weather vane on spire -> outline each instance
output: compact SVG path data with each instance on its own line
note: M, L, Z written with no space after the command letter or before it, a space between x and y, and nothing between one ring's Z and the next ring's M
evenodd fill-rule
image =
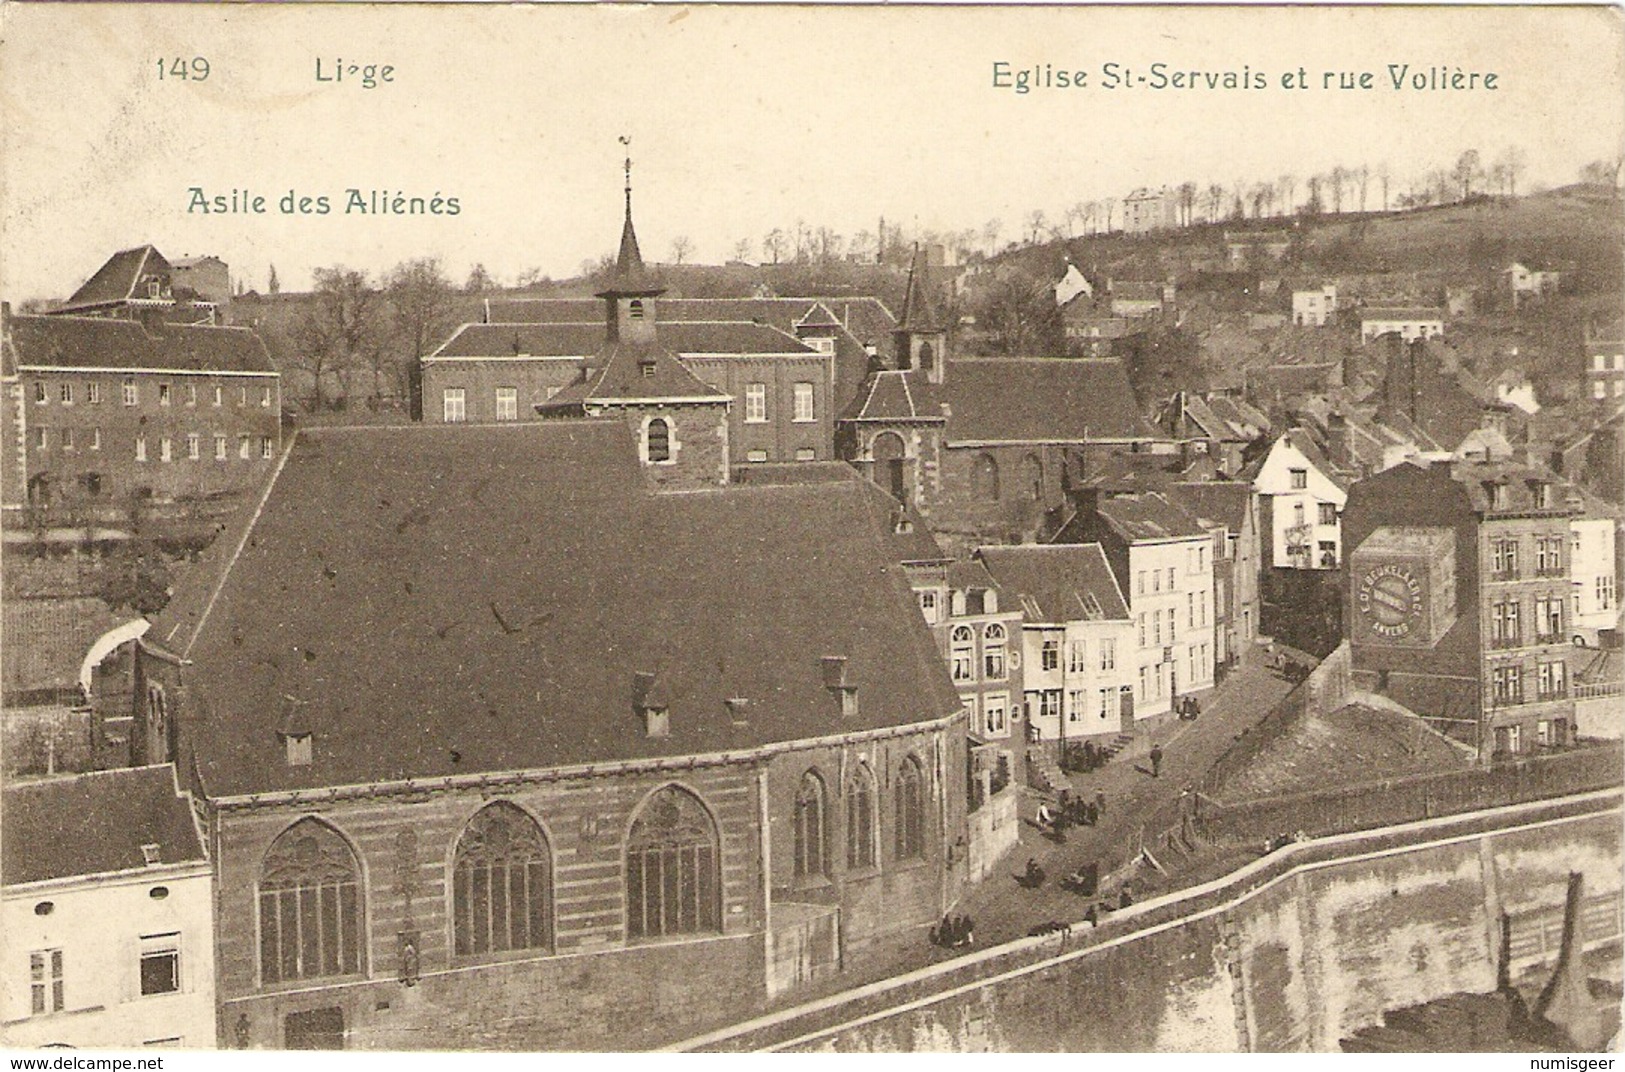
M630 174L632 163L629 155L631 138L627 135L623 135L618 138L620 144L626 148L626 155L624 161L625 187L626 210L629 218L631 210L631 183Z

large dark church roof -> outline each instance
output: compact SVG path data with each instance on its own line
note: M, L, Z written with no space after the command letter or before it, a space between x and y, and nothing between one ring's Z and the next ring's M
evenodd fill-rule
M690 755L918 723L951 715L960 704L894 555L875 531L872 495L856 480L659 495L645 488L628 429L622 422L576 421L503 426L328 429L301 433L253 519L221 539L144 639L185 659L183 707L203 718L188 727L203 785L213 796ZM646 737L631 703L634 674L654 672L670 701L670 737ZM297 706L314 735L312 765L288 766L277 731L289 705ZM825 682L824 656L843 656L858 691L859 713L845 718ZM748 727L734 727L725 700L746 698Z

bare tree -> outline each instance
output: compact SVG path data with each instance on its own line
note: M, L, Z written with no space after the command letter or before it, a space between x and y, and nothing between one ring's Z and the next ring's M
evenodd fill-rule
M1389 208L1389 194L1391 178L1391 167L1387 161L1378 163L1375 174L1381 186L1382 202L1382 209L1386 212Z
M437 258L421 258L397 264L385 277L385 290L396 341L393 369L397 396L404 398L410 394L416 363L451 331L455 324L456 301L450 281ZM378 397L378 376L375 368L374 395Z
M998 244L1002 231L1002 223L1000 219L995 218L987 221L982 227L981 235L985 243L988 254L992 255L998 252Z
M323 390L324 375L338 378L346 399L350 392L350 377L360 369L371 369L374 374L374 398L378 394L379 374L382 370L383 334L381 320L383 294L371 285L365 273L340 266L315 269L312 300L295 331L295 364L313 377L315 407L320 410L326 402Z
M1178 203L1181 217L1180 221L1182 226L1188 227L1192 224L1198 192L1198 185L1192 181L1184 181L1178 188Z
M1106 234L1112 234L1114 227L1114 215L1117 204L1116 198L1107 197L1102 200L1102 211L1104 215L1105 231Z
M1527 159L1524 151L1521 147L1514 145L1506 148L1501 155L1500 163L1504 171L1509 196L1516 197L1518 180L1525 171L1527 166Z
M780 228L773 228L764 237L762 243L763 252L768 256L772 264L776 265L780 263L781 256L786 252L786 236Z
M1206 193L1207 207L1207 218L1210 223L1218 222L1220 210L1224 197L1224 188L1215 182L1208 186Z
M693 251L693 243L690 237L686 235L678 235L671 241L671 256L675 264L681 265Z
M1459 157L1451 174L1460 192L1460 199L1465 200L1471 197L1475 180L1482 175L1480 156L1476 149L1465 150Z
M1281 200L1285 215L1292 216L1296 214L1296 210L1294 202L1297 179L1293 174L1283 174L1278 178L1277 183L1281 193Z
M270 265L267 287L270 294L275 295L280 294L280 285L277 272L274 263Z
M1047 215L1041 210L1035 210L1027 217L1027 230L1030 235L1029 244L1037 245L1048 228Z
M496 282L482 263L476 263L471 269L463 288L465 293L476 294L496 289Z
M1347 180L1348 172L1344 167L1338 165L1333 167L1327 176L1331 189L1334 214L1341 214L1343 210L1343 199L1344 185Z
M1060 315L1049 280L1017 271L1002 272L982 293L977 320L990 331L996 347L1005 354L1026 354L1058 348L1060 341Z
M1368 191L1372 171L1368 165L1363 164L1351 173L1358 189L1359 205L1359 211L1362 213L1366 212Z

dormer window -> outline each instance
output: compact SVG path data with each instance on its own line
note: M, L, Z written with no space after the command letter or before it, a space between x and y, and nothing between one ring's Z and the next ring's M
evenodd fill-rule
M1506 485L1498 482L1492 482L1488 486L1491 509L1506 509L1508 499Z
M307 766L312 764L313 758L313 734L289 734L284 737L286 752L286 762L288 766Z
M629 303L628 308L629 318L633 320L640 320L644 319L644 309L643 302L639 299L632 299Z
M145 843L140 846L144 863L148 866L154 866L162 863L161 854L161 846L157 843Z

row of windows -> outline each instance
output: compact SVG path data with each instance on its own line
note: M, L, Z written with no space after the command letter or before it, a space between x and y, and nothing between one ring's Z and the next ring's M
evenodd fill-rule
M1606 371L1610 369L1617 371L1625 370L1625 353L1616 353L1611 355L1599 354L1592 355L1592 371Z
M972 493L975 498L990 501L998 501L1001 496L999 463L991 453L980 453L974 459L972 465ZM1021 474L1022 484L1019 491L1034 502L1043 498L1043 466L1037 455L1028 453L1021 461Z
M971 726L976 727L983 736L991 738L1007 737L1009 733L1008 712L1008 697L1006 693L988 693L980 697L972 696L964 700Z
M1515 646L1523 642L1521 601L1514 599L1495 601L1490 608L1490 635L1492 643L1498 646ZM1562 595L1536 597L1533 601L1535 639L1538 643L1560 640L1564 634L1564 605L1566 601Z
M1490 571L1494 579L1515 579L1520 576L1520 541L1516 538L1504 538L1490 541ZM1535 568L1537 576L1561 576L1565 573L1564 556L1564 537L1560 535L1535 536Z
M177 932L140 936L137 956L139 994L144 997L178 993L181 989L181 935ZM29 954L30 1014L37 1017L66 1010L66 980L64 952L60 947L33 951ZM98 963L93 970L103 971L106 967Z
M184 439L187 460L201 460L203 456L203 437L197 434L189 434ZM161 462L175 461L175 440L165 435L157 440L158 458ZM212 450L214 461L224 461L228 459L228 436L216 435L212 437ZM250 460L254 454L254 437L240 434L237 438L237 458ZM136 436L134 443L134 457L137 462L149 461L148 441L146 436ZM260 436L258 440L258 454L261 459L272 459L274 455L274 441L272 437Z
M876 867L879 859L879 835L880 791L873 772L867 763L856 763L841 793L845 820L845 864L849 871ZM829 876L829 837L827 795L823 778L815 771L808 770L801 779L795 805L794 875L799 879ZM926 778L918 759L909 755L897 767L894 789L893 857L900 861L924 856L926 839Z
M1108 719L1117 717L1119 688L1112 687L1095 689L1045 689L1029 691L1026 695L1028 718L1048 719L1062 717L1063 711L1068 725L1079 725L1089 717Z
M1608 397L1610 393L1616 397L1625 395L1625 380L1615 379L1610 387L1605 381L1599 380L1594 381L1592 387L1593 398L1602 399Z
M281 833L266 853L257 885L259 973L264 983L356 974L365 970L364 896L359 861L344 837L320 819L306 816ZM453 851L450 908L453 955L479 957L512 951L552 949L554 938L553 852L539 823L519 806L502 800L486 805L468 821ZM681 786L669 785L653 793L634 814L624 846L625 931L628 941L722 930L720 839L715 821L696 795ZM847 868L875 867L878 857L879 786L869 766L859 763L841 793L846 819ZM828 811L823 779L809 770L800 781L795 808L795 874L800 878L828 874ZM894 781L894 854L897 859L920 857L926 849L926 776L912 755L899 764ZM415 848L415 834L402 835Z
M102 382L88 381L81 384L71 381L60 381L54 393L55 399L61 405L73 405L82 397L84 404L97 405L102 402ZM194 383L182 384L177 392L171 383L159 382L156 386L158 405L171 406L178 394L185 406L199 405L199 385ZM124 379L120 387L123 406L138 406L141 400L141 384L132 379ZM223 406L228 393L224 384L214 383L205 386L205 393L214 407ZM46 404L52 400L53 393L46 381L34 381L33 396L35 404ZM258 387L257 404L268 409L273 405L273 388L267 385ZM237 387L234 396L237 406L249 406L251 394L249 385L243 384Z
M80 429L67 427L55 430L55 448L65 452L80 450L99 451L103 447L100 428ZM184 436L186 456L191 460L201 460L203 453L204 436L195 433ZM36 450L45 451L52 449L53 430L38 425L33 431L33 445ZM216 434L212 438L213 457L221 462L228 459L229 436ZM254 436L238 435L237 440L237 457L247 460L255 455ZM158 439L159 460L168 461L174 460L176 443L174 438L165 436ZM274 457L274 438L261 435L258 439L258 455L266 460ZM148 442L146 436L137 436L134 441L135 461L148 460Z
M950 667L952 679L956 682L972 682L977 680L975 631L968 625L954 626L950 634ZM983 680L1002 681L1007 677L1007 631L1001 623L990 623L982 629L982 649L981 676Z
M794 455L796 462L808 462L817 460L817 453L815 448L797 448ZM747 451L746 461L752 463L764 463L770 460L768 451L757 449Z
M767 384L760 382L751 382L746 385L744 399L744 419L746 423L765 423L770 420ZM792 389L792 422L815 422L814 387L812 382L795 382Z
M1337 508L1335 503L1317 503L1317 523L1322 526L1334 526L1338 524ZM1294 527L1304 527L1307 523L1307 515L1305 503L1299 502L1293 505L1293 521Z
M768 411L767 385L763 383L746 384L744 419L746 423L764 423L769 420ZM810 382L798 382L793 385L792 408L792 420L798 423L815 422L814 385ZM467 421L467 391L461 387L448 387L443 389L443 421L450 423L461 423ZM518 388L510 386L498 386L494 390L495 421L513 421L518 419ZM552 398L558 391L558 387L548 387L547 397Z
M1498 666L1491 670L1491 701L1496 706L1522 704L1528 699L1539 700L1557 699L1566 696L1566 663L1562 660L1538 661L1531 670L1520 665ZM1526 696L1526 688L1532 691L1532 696Z

